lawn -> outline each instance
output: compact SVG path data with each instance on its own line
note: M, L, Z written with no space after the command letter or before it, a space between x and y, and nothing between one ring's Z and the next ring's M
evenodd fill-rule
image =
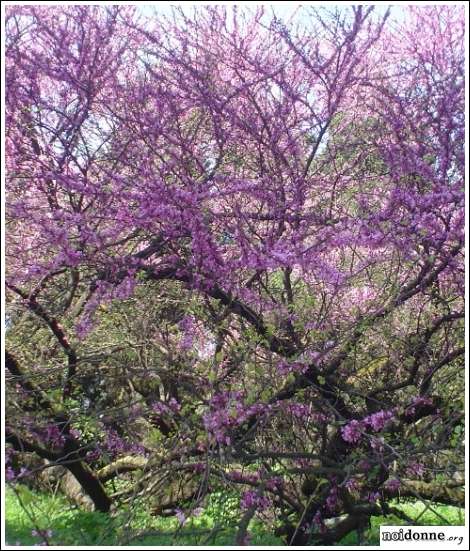
M151 516L146 510L120 510L115 516L81 511L70 507L63 497L35 493L24 487L20 487L17 495L10 487L6 493L6 539L9 545L32 545L41 543L42 538L35 535L38 530L50 531L49 544L67 546L108 545L147 545L152 546L175 545L214 545L221 546L234 545L236 528L230 521L231 498L224 500L222 496L215 496L210 500L207 508L197 517L189 519L182 527L175 517L164 518ZM441 505L428 507L419 502L410 502L396 505L410 517L417 520L419 525L464 525L464 509ZM266 546L273 545L283 545L282 541L266 529L261 522L255 521L250 524L250 544ZM371 527L364 535L363 541L369 545L378 545L380 525L404 525L404 521L395 517L373 517ZM352 533L342 540L341 545L358 545L358 537L356 533ZM221 518L226 520L220 523Z

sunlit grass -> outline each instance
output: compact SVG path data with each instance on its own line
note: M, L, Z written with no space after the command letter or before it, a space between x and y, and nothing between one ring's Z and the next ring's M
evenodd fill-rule
M164 518L153 516L145 509L121 510L114 516L95 512L85 512L71 506L63 497L36 493L18 485L19 495L11 489L7 489L5 518L6 524L6 538L9 545L34 545L44 541L41 537L33 535L34 531L52 531L49 544L66 546L111 545L213 545L222 546L233 545L237 527L231 522L230 509L235 504L219 495L213 497L201 515L190 519L182 527L175 517ZM464 511L456 507L440 505L433 505L428 508L420 502L409 502L395 505L421 525L464 525ZM283 541L278 538L259 521L250 523L250 545L283 545ZM363 534L363 544L377 545L379 541L379 529L381 525L403 525L407 522L393 516L372 518L370 529ZM341 545L358 545L358 536L354 531L341 541Z
M424 503L415 501L406 503L393 504L419 525L423 526L464 525L465 521L464 510L454 506L430 504L428 508ZM395 525L409 525L406 521L393 515L385 517L372 517L370 529L365 532L363 536L363 542L369 545L379 545L380 526ZM353 532L341 541L341 545L358 545L358 533Z

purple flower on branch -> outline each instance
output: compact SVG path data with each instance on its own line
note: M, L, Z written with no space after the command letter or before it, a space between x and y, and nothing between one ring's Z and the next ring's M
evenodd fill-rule
M341 433L343 440L351 444L355 444L360 440L362 432L364 429L363 423L357 420L351 420L348 424L341 428Z
M248 490L243 493L240 501L240 505L241 509L246 510L251 508L255 508L259 511L265 510L271 503L270 499L265 496L260 496L256 491L252 490Z

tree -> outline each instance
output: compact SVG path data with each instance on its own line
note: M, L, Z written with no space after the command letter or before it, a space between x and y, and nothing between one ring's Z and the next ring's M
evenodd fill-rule
M212 7L196 9L192 15L176 8L169 18L142 18L132 7L9 7L7 11L6 74L7 226L8 368L7 443L18 452L33 452L70 470L99 510L108 511L112 502L102 482L123 472L137 471L128 495L148 499L148 476L180 477L189 491L160 502L190 512L215 487L240 489L238 544L245 541L250 518L265 515L290 544L330 543L366 526L370 516L390 513L389 500L401 494L458 504L463 500L451 476L462 469L463 379L463 267L464 137L463 7L448 6L409 8L405 24L374 15L374 7L307 11L297 27L256 11Z

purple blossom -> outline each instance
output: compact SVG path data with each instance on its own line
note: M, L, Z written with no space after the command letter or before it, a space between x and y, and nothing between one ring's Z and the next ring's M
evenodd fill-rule
M287 413L290 413L294 417L302 419L306 419L311 414L312 406L305 404L296 402L292 402L284 406Z
M397 479L389 479L385 482L384 487L388 490L389 490L393 492L397 491L401 486L401 484L399 480Z
M357 480L351 478L346 481L344 485L350 492L357 492L359 489L359 484Z
M260 476L258 472L250 473L243 473L237 470L235 470L228 473L228 477L235 482L242 482L254 484L258 483L260 479Z
M386 411L382 410L372 414L366 417L363 421L366 426L368 426L377 432L382 430L386 426L387 422L394 418L394 410Z
M341 433L343 440L351 444L355 444L360 440L362 432L364 429L363 423L357 420L351 420L348 424L341 428Z
M71 428L70 431L70 435L75 438L78 439L80 439L82 435L80 430L79 430L75 428Z
M93 328L93 321L92 317L87 315L83 315L77 323L75 327L75 332L78 339L82 340L86 338Z
M257 491L249 490L243 493L241 498L240 505L242 509L249 509L256 506L259 495L255 492Z
M338 505L339 501L338 487L334 485L331 489L329 494L326 500L326 507L328 511L333 512L335 511Z
M171 415L179 413L181 409L181 405L175 398L171 398L168 402L154 402L151 407L152 407L153 411L161 415L166 414Z
M284 482L283 481L281 477L274 477L269 479L266 483L266 487L268 490L275 491L281 488L282 488Z
M180 330L183 336L180 341L180 346L182 350L187 351L191 349L193 345L195 334L195 327L194 318L191 316L185 316L178 324Z
M113 455L117 455L125 452L129 450L129 446L119 434L113 429L108 429L106 433L105 447L107 451L112 453Z
M214 395L210 401L209 406L209 411L203 414L203 423L205 428L215 441L222 444L230 445L231 441L229 431L245 422L251 415L258 415L270 410L270 407L263 404L255 404L248 406L243 403L243 396L241 392L221 392Z
M206 465L204 463L198 462L200 463L194 463L192 467L194 472L197 474L199 474L203 473L206 469Z
M285 376L291 373L304 373L308 368L308 364L303 363L299 362L290 362L286 360L280 360L277 365L277 370L281 376Z
M373 450L374 450L379 453L382 453L384 449L384 441L383 437L377 437L371 436L370 439L370 444Z
M320 532L321 533L325 533L327 529L326 525L325 524L320 510L318 510L315 514L313 518L313 524L317 526Z
M175 516L176 516L181 526L183 526L186 522L187 521L186 517L184 513L181 509L177 509L175 512Z
M255 508L259 511L263 511L270 506L271 502L269 498L265 496L260 496L256 491L252 490L248 490L243 493L241 498L240 505L241 509L246 510L251 508Z
M304 458L296 458L294 461L297 466L303 469L308 469L312 464L310 459Z
M62 433L59 428L56 424L51 424L43 428L37 429L37 433L41 439L42 439L47 443L59 447L64 445L65 439Z
M430 405L434 404L430 398L421 396L418 396L413 398L411 405L410 405L406 408L405 413L407 415L413 415L416 413L416 409L421 406Z
M423 464L416 461L413 461L413 462L409 464L406 470L408 476L419 477L423 476L424 472L425 472L425 468Z
M378 492L369 492L366 499L371 503L375 503L380 497L380 493Z
M20 479L29 475L30 473L30 472L27 468L23 467L21 467L17 476L17 479Z
M87 452L86 456L86 460L90 462L93 462L98 460L101 456L101 450L98 448L95 449Z

